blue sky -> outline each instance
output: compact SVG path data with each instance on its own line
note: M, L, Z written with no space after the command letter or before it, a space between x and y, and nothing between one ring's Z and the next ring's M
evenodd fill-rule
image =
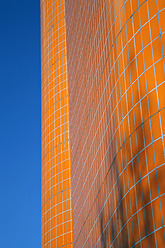
M0 247L7 248L40 248L40 189L41 185L40 176L40 138L40 82L40 4L39 0L30 0L26 1L20 0L1 0L0 9Z

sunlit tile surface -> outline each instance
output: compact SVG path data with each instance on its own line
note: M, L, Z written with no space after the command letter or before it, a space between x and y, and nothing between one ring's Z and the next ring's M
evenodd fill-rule
M70 126L71 146L72 193L73 203L73 224L74 244L75 248L115 247L119 248L136 247L165 247L165 165L165 81L165 0L159 0L73 0L66 0L66 17L69 87Z
M69 115L68 81L66 49L66 35L65 12L65 0L41 0L41 64L42 84L41 88L42 94L42 241L41 248L55 248L63 247L72 248L73 246L72 208L71 191L71 176L70 153Z

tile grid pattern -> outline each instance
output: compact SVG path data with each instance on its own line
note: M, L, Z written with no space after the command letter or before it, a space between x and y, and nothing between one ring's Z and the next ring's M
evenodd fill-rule
M71 159L73 198L73 221L74 247L145 247L163 247L165 243L165 187L163 176L165 169L165 97L165 60L164 56L165 50L165 2L161 0L98 0L70 1L66 0L66 18L69 85L70 127L71 139Z
M73 246L72 218L71 179L70 150L69 124L68 87L66 44L65 4L65 0L43 0L41 3L41 78L42 83L41 87L42 101L42 179L42 209L41 230L42 234L41 247L46 248L65 247L72 248Z

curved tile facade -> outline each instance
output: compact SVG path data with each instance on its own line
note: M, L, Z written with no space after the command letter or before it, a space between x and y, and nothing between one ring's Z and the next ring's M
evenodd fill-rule
M41 248L48 248L63 247L72 248L73 246L72 217L71 183L70 147L69 122L69 110L67 60L66 53L66 35L65 12L65 1L61 0L43 0L41 3L41 62L42 84L41 88L42 100L42 222L42 239Z
M74 238L74 246L78 248L137 247L144 248L165 247L165 182L164 178L165 168L165 28L165 0L159 0L64 0L41 0L41 31L42 93L42 248L73 247L73 236ZM69 91L68 88L68 74L69 76ZM66 24L65 21L65 8L66 10Z
M69 90L71 149L72 190L73 204L73 222L74 246L78 248L89 247L165 247L165 183L163 174L165 173L165 62L164 54L165 50L165 0L159 0L84 0L66 1L67 52L68 56Z

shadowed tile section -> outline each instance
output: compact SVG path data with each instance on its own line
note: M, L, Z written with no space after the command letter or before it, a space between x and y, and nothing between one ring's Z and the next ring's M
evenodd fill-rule
M68 57L70 121L72 185L74 246L78 248L113 247L119 248L134 247L165 247L165 231L164 227L165 217L165 185L163 177L165 170L165 80L165 20L165 0L159 0L76 0L72 1L66 0L67 53Z

